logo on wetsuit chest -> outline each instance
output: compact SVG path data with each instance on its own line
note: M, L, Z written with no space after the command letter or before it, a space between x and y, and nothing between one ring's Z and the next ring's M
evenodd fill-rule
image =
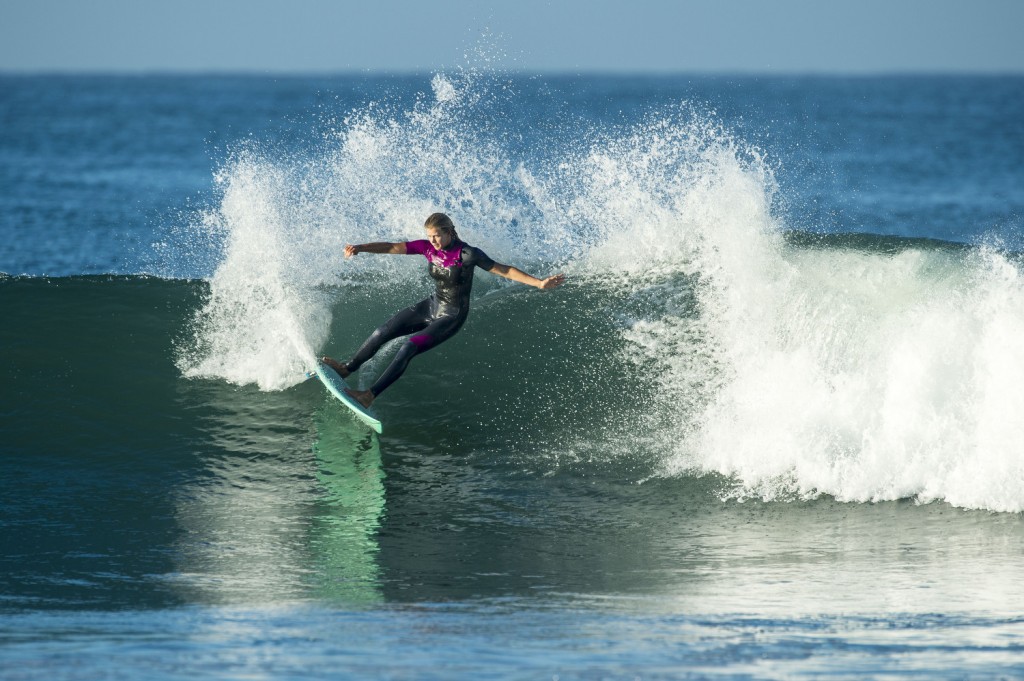
M442 267L435 264L431 263L431 276L450 279L453 273L453 267Z
M453 285L459 279L459 268L454 266L452 267L441 267L432 263L430 266L429 276L438 281L443 282L448 285Z

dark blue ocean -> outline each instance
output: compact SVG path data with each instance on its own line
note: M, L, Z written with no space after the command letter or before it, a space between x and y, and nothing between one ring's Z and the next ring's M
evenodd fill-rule
M1024 672L1024 76L797 77L524 75L458 70L409 76L0 76L0 679L905 679L1013 679ZM546 293L478 273L470 318L458 336L419 358L374 406L384 434L368 431L304 373L321 353L346 358L378 323L431 290L419 258L342 256L344 244L421 238L423 219L436 210L451 214L462 237L496 259L537 275L565 272L567 286ZM393 344L352 379L367 387L397 349Z

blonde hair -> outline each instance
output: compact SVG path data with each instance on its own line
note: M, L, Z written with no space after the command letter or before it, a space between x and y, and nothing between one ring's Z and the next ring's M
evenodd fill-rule
M435 228L450 234L454 240L461 241L457 232L454 224L450 217L444 213L437 212L429 215L424 224L424 228Z

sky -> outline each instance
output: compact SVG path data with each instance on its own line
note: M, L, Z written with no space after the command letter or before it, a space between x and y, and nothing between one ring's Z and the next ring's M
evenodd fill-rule
M252 73L433 72L467 67L539 73L632 72L671 73L891 73L895 72L1024 73L1024 0L506 0L502 2L447 0L0 0L0 72L248 72Z

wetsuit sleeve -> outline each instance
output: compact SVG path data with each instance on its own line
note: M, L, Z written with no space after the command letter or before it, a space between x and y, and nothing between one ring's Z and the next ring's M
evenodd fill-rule
M479 248L468 246L463 249L463 262L465 265L476 266L486 271L490 271L496 263Z
M407 254L421 255L425 255L428 253L430 246L430 242L426 240L416 240L414 241L409 241L405 242L406 250Z

